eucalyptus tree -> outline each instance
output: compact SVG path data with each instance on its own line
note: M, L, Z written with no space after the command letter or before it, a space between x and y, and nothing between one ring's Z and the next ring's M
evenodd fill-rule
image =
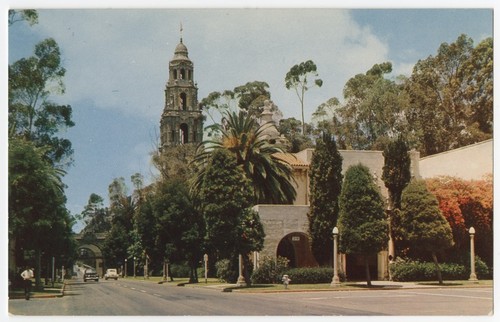
M111 227L111 220L109 211L104 205L104 199L100 196L94 193L89 196L88 202L81 214L77 216L77 219L83 220L85 226L81 232L83 234L88 233L99 233L108 232Z
M315 86L320 87L322 86L323 82L321 79L317 78L311 81L311 78L319 77L316 64L311 60L307 60L307 61L294 65L287 73L285 77L285 85L287 89L293 88L300 102L301 106L302 134L306 133L305 129L304 110L304 106L305 94L310 88Z
M8 25L11 26L16 22L25 21L31 26L38 23L38 13L37 11L32 9L18 10L10 9L8 13Z
M331 120L331 127L338 140L339 145L345 149L384 149L390 138L402 133L408 133L408 127L406 115L408 106L408 98L404 90L403 82L388 79L384 76L392 72L392 64L388 62L373 65L365 74L358 74L348 80L344 87L344 102L340 104L338 100L334 98L319 107L316 113L320 116L333 112Z
M213 123L219 123L224 114L236 111L244 111L248 114L254 117L258 117L262 111L262 107L264 106L264 101L270 99L271 95L268 89L269 85L265 82L261 81L253 81L236 87L232 90L216 91L209 93L209 95L201 100L199 104L200 108L206 113Z
M302 133L302 122L292 117L291 118L281 119L278 126L277 126L279 133L283 135L288 141L286 148L288 152L292 153L296 153L301 151L307 148L314 148L314 143L312 137L313 127L309 124L305 123L305 134Z
M442 152L484 140L492 137L493 111L493 42L491 38L487 38L475 47L471 38L465 35L460 35L455 42L450 44L446 43L441 44L436 55L418 61L414 67L413 72L406 85L406 90L409 94L411 111L408 115L410 129L418 136L419 150L423 156Z
M269 142L263 134L266 129L274 125L270 123L259 125L256 119L247 113L241 112L224 113L224 124L215 124L213 127L219 135L215 139L204 141L199 147L195 161L200 171L197 175L193 185L194 193L198 190L206 168L205 165L212 153L221 149L229 151L236 158L236 163L241 169L251 185L254 192L254 203L292 204L297 194L293 185L292 168L288 163L276 157L276 153L284 153L283 149L277 145Z
M64 85L62 80L66 71L62 64L60 48L54 39L48 38L35 45L34 56L20 59L9 66L9 95L8 99L9 109L9 138L16 137L23 137L34 142L38 146L47 146L47 156L55 163L68 162L73 152L71 142L67 139L55 136L62 129L74 126L72 119L72 108L68 105L60 105L52 102L49 98L54 94L60 94L64 92Z

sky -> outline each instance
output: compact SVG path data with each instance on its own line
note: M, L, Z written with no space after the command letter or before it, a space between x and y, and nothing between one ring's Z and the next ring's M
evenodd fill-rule
M164 90L168 75L168 64L181 37L180 26L182 22L182 37L194 66L194 78L199 87L198 100L206 97L210 92L231 89L251 81L265 81L270 85L271 98L286 117L300 118L300 106L296 93L285 88L284 77L293 65L311 59L316 63L323 87L308 90L305 99L306 122L318 106L332 97L342 98L342 89L348 79L371 68L374 64L389 61L393 64L392 77L402 74L409 76L415 62L436 54L440 43L453 42L463 33L471 37L476 45L482 40L493 35L493 9L482 9L407 9L261 8L245 9L241 8L127 9L84 9L80 8L58 9L39 9L39 24L32 26L18 21L8 29L7 58L9 65L20 58L32 56L35 43L49 37L55 38L61 49L63 64L67 71L64 80L66 91L63 95L50 97L54 102L72 105L74 126L61 134L71 141L74 149L73 162L63 180L66 185L67 207L73 215L81 212L91 194L95 193L107 199L107 188L114 178L123 177L131 188L130 175L141 173L147 183L154 181L155 171L150 162L150 153L157 147L160 117L164 106ZM83 226L79 223L73 228L77 233Z

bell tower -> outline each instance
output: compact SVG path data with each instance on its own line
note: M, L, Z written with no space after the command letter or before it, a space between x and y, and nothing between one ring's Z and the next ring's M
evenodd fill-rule
M175 50L174 55L169 64L169 75L165 90L165 104L160 123L161 148L183 144L198 143L202 142L203 132L203 117L198 105L197 93L198 91L197 85L194 81L194 70L192 61L189 59L187 47L183 43L182 35L181 33L180 41Z

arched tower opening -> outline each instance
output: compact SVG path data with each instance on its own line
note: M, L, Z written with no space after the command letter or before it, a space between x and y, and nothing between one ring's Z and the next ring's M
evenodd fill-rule
M187 109L187 97L186 93L181 93L180 96L180 106L183 111L186 111Z
M188 135L189 137L188 129L188 125L184 123L183 122L180 126L180 136L181 142L179 143L184 144L189 143Z

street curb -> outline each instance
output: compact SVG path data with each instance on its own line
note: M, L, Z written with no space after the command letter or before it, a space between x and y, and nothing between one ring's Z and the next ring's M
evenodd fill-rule
M61 288L59 293L41 294L34 294L30 296L30 299L35 298L59 298L64 296L65 286L66 288L66 282L64 282ZM8 299L25 299L25 298L24 294L16 293L15 295L14 293L8 295Z
M291 288L278 290L250 290L247 288L234 286L221 288L221 292L229 292L252 293L254 294L259 293L290 293L313 292L334 292L357 291L383 291L404 290L427 289L441 289L458 288L462 289L473 288L490 288L493 286L487 285L473 285L459 286L461 285L453 286L425 285L416 284L409 286L399 285L395 286L373 287L357 287L353 286L347 287L333 287L330 289L295 289Z

